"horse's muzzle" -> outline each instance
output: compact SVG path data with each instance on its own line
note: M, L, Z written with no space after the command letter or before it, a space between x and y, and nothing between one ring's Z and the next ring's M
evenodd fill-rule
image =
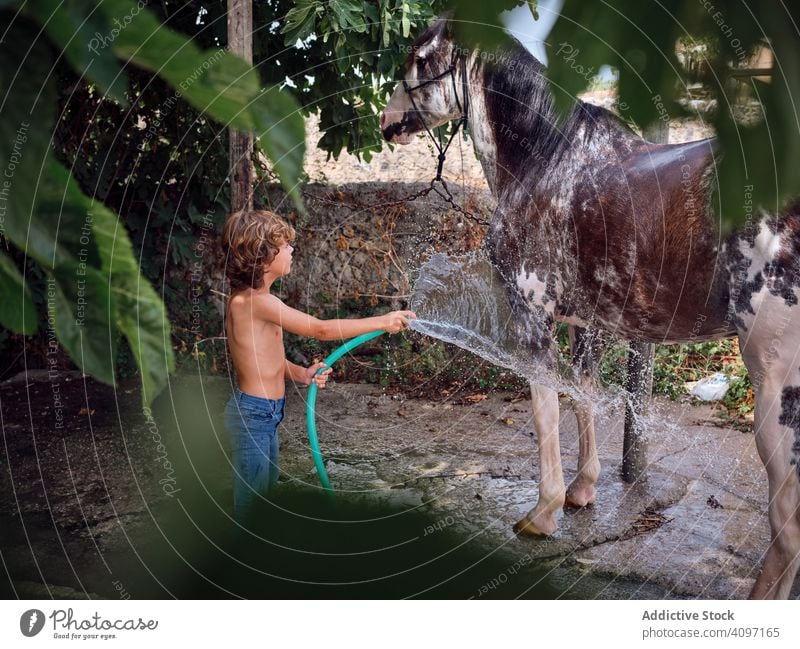
M383 137L389 142L397 144L409 144L413 139L413 134L403 132L403 127L399 122L391 125L387 128L382 130Z
M413 141L415 134L423 130L424 126L415 111L409 111L402 113L395 111L388 110L381 113L380 120L380 125L383 136L386 141L397 144L407 144Z

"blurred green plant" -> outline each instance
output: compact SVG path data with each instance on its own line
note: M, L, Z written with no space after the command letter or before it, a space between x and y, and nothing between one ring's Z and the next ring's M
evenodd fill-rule
M54 158L51 145L56 125L56 64L65 58L70 68L107 102L128 109L138 101L130 86L128 69L147 70L157 75L198 113L226 126L256 133L261 149L270 157L288 193L300 205L298 185L304 150L304 127L297 103L289 94L274 87L265 90L255 69L219 47L203 51L195 42L162 23L150 8L129 0L103 0L95 3L36 1L0 3L5 30L0 50L0 161L5 166L2 184L2 236L17 247L9 255L0 251L0 296L4 302L0 323L14 333L33 334L38 324L32 294L21 271L30 257L46 272L45 320L78 367L105 382L114 383L119 338L125 338L141 374L143 402L150 403L164 385L175 364L169 325L162 300L140 273L139 261L145 250L135 252L125 228L96 191L84 194L70 171ZM178 241L173 248L179 257L189 250Z

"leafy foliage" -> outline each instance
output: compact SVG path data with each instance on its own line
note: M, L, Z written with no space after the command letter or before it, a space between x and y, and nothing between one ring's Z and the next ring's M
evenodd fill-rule
M450 12L462 38L475 40L479 33L484 40L493 38L502 32L490 26L497 25L500 12L526 3L522 0L506 0L490 3L476 1L434 0L426 2L411 0L338 0L332 3L322 0L275 0L275 2L254 4L254 23L267 26L254 34L254 62L266 84L278 83L287 79L296 89L306 115L319 111L322 136L317 145L335 158L343 150L370 160L373 152L379 151L384 146L378 123L378 115L405 68L408 48L421 31L438 15ZM535 14L536 0L527 3Z
M35 328L34 301L44 305L59 341L80 368L106 382L113 384L119 337L125 337L141 374L144 400L148 402L160 391L175 363L163 302L140 273L138 259L127 233L114 214L100 202L131 177L116 177L126 162L112 155L119 122L106 122L107 129L94 129L59 147L61 155L71 146L79 153L84 135L95 138L96 156L86 158L78 170L81 188L70 172L53 159L49 146L55 128L56 80L52 72L61 53L73 70L58 67L61 80L75 74L90 80L87 87L73 79L72 87L119 111L135 106L148 87L132 91L126 71L130 65L156 73L200 115L243 130L256 131L263 150L270 156L288 192L298 199L297 182L301 173L304 148L303 126L296 102L285 91L263 90L257 73L244 62L218 47L205 51L158 19L145 5L127 0L107 0L93 4L37 0L26 3L4 3L2 13L7 28L0 52L0 89L4 98L0 123L0 160L7 164L3 196L2 234L42 268L48 277L46 298L31 299L30 289L12 258L4 256L0 262L0 292L10 298L1 322L16 332L31 333ZM156 127L140 150L163 144ZM185 255L190 249L181 241L175 248ZM110 159L112 174L103 172ZM167 107L162 105L155 115L162 115ZM124 151L127 156L135 153L129 146ZM100 143L108 147L100 157Z
M752 412L754 403L752 388L746 368L739 354L738 342L733 338L692 344L656 345L653 372L653 393L667 396L674 400L688 397L686 384L698 381L717 372L723 372L730 380L730 386L723 403L732 416L741 417ZM606 385L625 385L629 348L627 343L618 342L605 347L600 367L600 381Z
M361 156L369 162L372 152L381 150L383 143L378 123L378 115L404 67L407 47L430 20L448 7L446 1L418 2L411 0L379 0L372 2L345 0L329 3L322 0L278 0L270 5L256 4L254 22L265 25L276 24L254 34L254 62L266 83L277 83L289 79L302 103L305 115L319 111L322 136L317 145L336 158L342 150Z
M301 175L305 146L303 122L294 99L274 86L264 90L254 69L241 59L221 48L203 51L192 41L165 26L151 12L141 11L116 38L111 46L117 55L141 68L156 72L191 105L227 126L256 134L264 151L273 163L288 192L300 207L298 181ZM129 0L105 0L106 7L118 15L129 15L137 5Z

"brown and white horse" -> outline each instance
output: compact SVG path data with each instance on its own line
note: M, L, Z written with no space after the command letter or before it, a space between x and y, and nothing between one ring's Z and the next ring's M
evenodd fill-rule
M417 39L409 55L405 79L397 86L380 120L385 139L406 144L416 133L462 117L463 106L469 105L469 126L476 150L498 204L489 228L487 247L493 264L504 280L513 312L529 324L530 344L546 363L552 359L552 328L555 320L602 330L630 339L662 343L693 342L736 335L756 393L754 436L768 475L771 543L751 597L787 597L800 563L800 221L800 203L795 203L778 216L754 215L746 186L741 199L747 218L745 227L723 242L710 204L715 142L708 140L678 145L648 144L608 110L579 102L565 122L557 120L543 68L517 41L491 53L463 50L454 42L448 21L440 18ZM558 433L559 409L556 391L531 385L540 461L539 500L514 529L520 534L549 535L557 528L556 513L568 502L578 506L592 502L599 468L590 422L582 424L578 476L567 490L563 480Z

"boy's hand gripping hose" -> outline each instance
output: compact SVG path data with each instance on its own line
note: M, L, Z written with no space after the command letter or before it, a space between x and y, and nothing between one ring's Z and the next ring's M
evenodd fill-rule
M316 424L316 401L318 386L312 382L308 390L306 415L309 440L313 458L321 484L325 491L332 493L333 491L324 465L324 461L318 443ZM324 359L325 367L321 368L318 373L322 372L331 367L340 358L356 347L385 333L380 329L354 338L346 342Z

